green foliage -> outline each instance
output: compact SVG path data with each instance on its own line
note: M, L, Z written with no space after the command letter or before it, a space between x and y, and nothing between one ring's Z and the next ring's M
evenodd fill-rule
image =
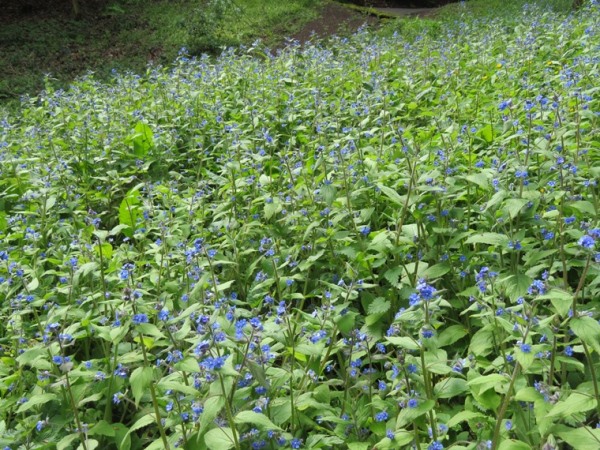
M19 448L193 449L254 447L384 449L405 448L597 448L600 407L599 370L600 229L598 175L598 60L600 8L591 4L575 14L529 4L519 15L490 19L465 15L438 22L436 32L407 36L367 32L301 47L293 44L276 56L257 44L250 52L228 51L214 61L182 54L173 67L117 76L107 85L87 76L65 91L49 88L0 120L0 447Z

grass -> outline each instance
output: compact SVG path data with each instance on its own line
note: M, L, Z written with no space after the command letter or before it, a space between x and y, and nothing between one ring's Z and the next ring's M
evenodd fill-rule
M201 0L158 0L146 2L135 0L115 0L115 1L82 3L82 16L77 20L71 17L68 9L55 12L51 9L37 15L12 19L0 27L0 65L3 69L3 75L0 79L0 102L15 101L22 94L34 95L44 87L43 78L48 73L56 86L65 86L76 77L93 70L100 78L106 78L113 69L143 73L149 60L166 66L174 61L179 50L196 39L191 32L192 24L202 10L207 8ZM260 38L268 45L280 44L283 36L293 34L305 23L318 16L323 3L315 0L292 0L283 2L276 0L241 0L233 3L218 25L218 36L209 43L235 45L251 42ZM196 46L195 51L216 51L215 47L205 48Z

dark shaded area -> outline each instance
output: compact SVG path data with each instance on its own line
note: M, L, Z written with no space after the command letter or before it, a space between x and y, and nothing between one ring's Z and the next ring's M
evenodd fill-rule
M0 23L8 23L14 20L26 18L51 17L69 17L74 18L73 6L71 0L3 0L0 10ZM105 7L109 4L109 0L87 0L79 2L80 16L87 18L100 14Z
M367 7L390 8L415 8L436 7L458 2L461 0L339 0L343 3L350 3Z

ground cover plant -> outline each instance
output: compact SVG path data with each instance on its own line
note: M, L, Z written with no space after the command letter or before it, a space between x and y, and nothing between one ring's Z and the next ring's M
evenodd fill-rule
M410 35L361 33L323 45L291 45L276 56L259 45L225 53L216 60L189 57L184 50L172 68L117 74L108 85L86 76L67 90L48 89L1 119L0 140L0 446L9 449L153 449L342 448L597 449L600 443L598 382L600 270L598 93L600 8L594 1L575 13L558 12L545 5L527 4L517 14L483 18L466 12Z

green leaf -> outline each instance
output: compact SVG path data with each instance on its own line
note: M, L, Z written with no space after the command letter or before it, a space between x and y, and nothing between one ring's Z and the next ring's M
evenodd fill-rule
M130 384L133 396L134 396L135 404L137 407L142 397L149 387L153 380L153 368L145 366L136 368L131 374L130 379Z
M583 342L596 348L600 338L600 325L598 321L588 316L583 316L571 319L570 324L571 329Z
M214 396L208 398L204 403L204 410L200 417L200 429L203 430L211 424L215 419L221 411L225 405L225 397L221 396Z
M347 443L348 449L349 450L366 450L370 447L370 443L358 442Z
M393 286L397 286L399 279L400 275L401 275L403 270L402 266L396 266L396 267L388 269L384 274L385 279Z
M533 350L526 353L521 350L518 346L515 350L514 355L515 358L523 368L523 371L527 371L534 361L534 354Z
M460 423L466 421L483 419L485 416L481 413L470 411L463 410L459 412L450 418L447 423L447 427L451 428Z
M184 372L196 373L200 373L200 367L198 364L198 360L190 356L188 356L175 364L175 368Z
M451 325L439 333L438 340L438 346L443 347L453 344L468 334L468 330L464 326L460 325Z
M100 256L100 252L102 252L102 257L104 261L110 260L112 257L113 252L113 248L111 244L107 242L106 242L99 245L95 245L94 247L94 251L96 255Z
M116 445L118 450L130 450L131 446L131 437L129 433L129 429L121 423L113 423L112 426L115 432L114 441Z
M142 203L140 199L140 193L136 190L131 190L120 203L119 210L119 223L127 228L122 229L123 233L128 237L132 237L138 220L141 216L139 208Z
M373 302L369 304L367 314L384 314L389 310L391 306L391 302L382 297L378 297L373 300Z
M265 219L269 220L272 217L277 213L280 208L279 202L273 201L269 203L265 203L264 208L264 213Z
M573 448L577 450L598 450L600 447L600 429L583 426L575 429L564 426L554 433Z
M60 440L57 444L56 446L56 450L66 450L70 448L72 448L71 445L75 440L79 439L79 433L73 433L68 435L67 435Z
M574 208L583 213L586 214L591 217L595 217L596 215L596 211L594 206L591 202L583 200L582 200L567 204L569 207Z
M574 414L588 411L596 407L596 400L591 396L582 394L578 392L573 392L566 400L557 402L547 415L549 417L568 417Z
M518 198L514 199L508 199L505 204L505 209L509 215L511 219L515 219L522 209L529 201L527 199Z
M234 447L235 443L233 439L233 433L231 429L232 428L225 427L221 428L214 428L210 430L205 434L204 439L206 446L211 449L227 450Z
M488 178L485 174L481 173L479 173L475 174L469 175L465 177L466 179L467 180L477 185L483 189L484 190L488 190L490 187L490 183Z
M252 360L246 359L246 364L253 376L264 388L269 389L270 385L269 379L267 377L263 366Z
M77 450L94 450L98 447L99 443L96 439L86 439L85 442L85 448L82 442L78 445Z
M389 337L386 337L386 340L396 347L401 349L410 350L417 350L420 348L418 343L412 338L406 337L402 337L393 336Z
M130 433L134 431L147 426L156 422L155 418L153 414L146 414L139 419L129 428L129 432L127 433Z
M521 441L510 439L505 439L507 440L503 440L498 448L498 450L531 450L531 447L526 443Z
M403 207L405 205L406 199L402 197L393 189L380 183L377 183L377 186L384 195L394 203L398 206L402 206Z
M481 392L497 387L499 384L509 382L506 376L499 374L491 374L479 376L467 382L470 387L477 387L480 393Z
M42 405L46 403L56 399L58 397L52 393L44 393L42 394L33 395L28 401L24 403L17 409L16 413L22 413L36 406Z
M492 330L488 328L484 327L477 331L472 337L469 346L469 352L473 353L476 357L480 356L484 356L488 355L491 351L493 347L494 338Z
M452 398L463 394L469 390L466 380L459 378L447 378L440 381L436 384L434 388L434 392L437 398Z
M557 288L553 288L545 294L537 297L541 300L549 299L557 313L563 318L567 317L569 311L572 305L573 298L572 294L563 290Z
M89 435L97 435L113 437L115 436L115 431L114 427L104 420L101 420L89 430Z
M247 411L242 411L237 414L234 419L235 423L246 424L250 424L262 429L267 430L276 430L281 431L281 429L272 422L268 417L261 413L257 413L253 411L245 410Z
M503 234L487 232L471 235L466 241L467 244L484 244L503 247L507 247L509 242L509 237Z
M133 152L136 157L141 158L145 157L153 145L153 134L151 128L143 122L138 122L134 128L135 133L131 139L133 146Z
M481 128L478 132L479 135L490 145L493 141L493 129L491 124L487 124L487 125Z
M333 203L336 197L337 193L335 186L331 184L325 184L327 185L323 185L321 189L321 193L325 202L327 206L331 206Z
M438 278L444 275L449 272L451 268L450 264L446 263L439 263L427 268L424 272L423 276L430 279Z
M418 404L416 408L412 408L408 407L402 409L397 418L396 428L402 428L416 419L422 415L425 414L433 408L435 404L434 400L426 400Z

